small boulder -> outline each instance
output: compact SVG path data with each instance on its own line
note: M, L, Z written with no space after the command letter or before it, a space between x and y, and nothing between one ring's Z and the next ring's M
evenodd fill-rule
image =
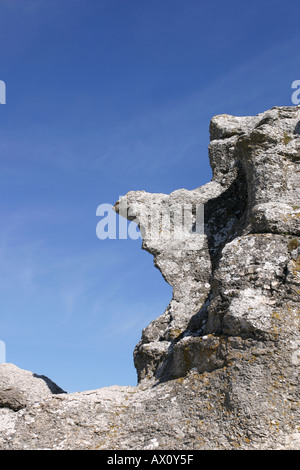
M0 408L8 408L16 411L41 401L45 398L54 394L67 393L63 390L48 378L42 375L38 375L29 371L22 369L11 363L0 364Z

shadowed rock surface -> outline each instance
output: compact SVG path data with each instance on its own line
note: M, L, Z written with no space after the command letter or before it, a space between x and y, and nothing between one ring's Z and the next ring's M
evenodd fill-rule
M20 369L15 364L5 363L0 365L0 408L8 408L17 411L23 408L28 407L46 397L56 394L65 393L64 391L48 378L42 375L38 375L28 371Z
M191 191L181 189L169 194L153 194L142 191L130 192L114 205L116 211L139 224L143 237L142 248L154 255L154 263L173 290L173 296L165 312L145 329L133 353L138 376L138 385L134 387L113 386L92 391L69 394L51 392L20 407L10 405L15 401L19 403L19 384L15 384L14 397L5 398L5 378L0 380L0 448L8 449L300 449L299 377L300 349L299 321L300 301L300 107L277 107L253 117L216 116L211 120L209 154L213 175L212 182ZM178 228L178 207L189 209L183 217L188 219L178 237L173 236ZM204 225L197 231L197 210L200 206L204 212ZM148 217L158 213L154 233Z

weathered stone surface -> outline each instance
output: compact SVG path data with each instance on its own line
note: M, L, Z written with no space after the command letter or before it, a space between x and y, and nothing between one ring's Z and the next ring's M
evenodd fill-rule
M29 406L53 394L65 393L64 391L48 378L42 375L38 375L28 371L18 368L15 364L5 363L0 365L0 408L7 408L16 411Z
M202 372L190 371L185 377L160 384L155 387L110 387L97 390L66 395L54 395L28 409L15 412L5 410L5 415L0 414L0 436L1 448L10 449L84 449L88 450L115 449L140 449L166 449L296 449L300 446L296 404L293 400L293 392L289 393L285 381L290 381L287 374L281 376L276 367L272 367L266 376L264 364L269 362L263 351L254 350L250 340L247 345L234 341L231 348L237 352L242 352L245 347L249 348L248 356L241 361L237 359L234 367L222 367L211 372ZM294 377L293 388L298 386ZM254 351L258 360L253 359Z
M277 107L253 117L216 116L211 120L209 154L213 175L212 181L192 191L182 189L169 194L152 194L142 191L130 192L115 205L116 211L139 224L143 237L142 247L153 255L155 265L173 289L173 296L165 312L144 330L133 354L139 382L136 387L111 387L82 393L49 395L22 409L2 402L0 413L0 448L8 449L300 449L299 373L300 357L299 313L300 307L300 107ZM183 214L186 221L178 238L178 206L193 209ZM204 226L198 231L197 207L204 207ZM152 227L148 220L154 213L159 215ZM0 398L4 387L0 382ZM16 386L15 397L20 393Z

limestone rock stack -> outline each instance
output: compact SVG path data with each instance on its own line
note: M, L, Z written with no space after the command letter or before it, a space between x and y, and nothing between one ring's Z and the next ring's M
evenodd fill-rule
M173 296L165 312L144 330L134 352L134 360L138 375L138 385L134 387L113 387L71 394L58 393L44 396L22 408L10 406L2 399L0 413L0 447L4 449L42 448L61 449L300 449L299 371L300 359L299 315L300 311L300 106L290 107L277 107L253 117L216 116L211 120L209 154L213 175L212 181L192 191L181 189L169 194L151 194L144 191L130 192L115 205L116 211L139 224L143 237L143 248L154 256L154 263L173 290ZM179 236L174 236L178 227L178 207L190 210ZM154 230L149 221L153 214L159 214ZM201 210L202 224L198 231L197 209ZM0 401L6 385L0 376Z

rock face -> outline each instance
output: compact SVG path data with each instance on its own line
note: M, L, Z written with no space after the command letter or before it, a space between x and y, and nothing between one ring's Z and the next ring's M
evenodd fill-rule
M182 189L169 194L152 194L142 191L130 192L114 206L119 214L137 222L143 234L143 248L154 256L154 263L173 290L173 297L165 312L145 329L134 352L134 360L138 375L138 387L112 387L81 393L51 395L21 409L11 406L5 399L3 379L0 383L0 446L4 449L42 448L63 449L300 449L299 375L300 353L299 319L300 301L300 107L277 107L253 117L216 116L211 120L209 154L213 175L212 182L191 191Z
M283 321L287 341L293 343L298 334L297 323L299 316L299 268L300 202L300 154L299 107L287 108L275 108L255 117L236 117L221 115L212 119L210 126L211 140L209 154L213 175L212 182L192 191L178 190L169 195L140 192L130 192L124 197L123 206L128 208L129 217L136 220L144 233L143 248L154 255L154 262L166 280L173 288L173 297L164 314L149 325L143 332L141 340L135 350L135 363L140 381L153 378L163 380L182 376L194 366L200 372L216 369L227 364L229 343L232 337L241 337L243 342L250 340L277 343L279 331L283 334ZM204 206L204 234L193 234L192 243L199 240L198 247L190 247L185 238L177 240L154 236L147 237L148 217L158 207L163 214L165 206L171 208L177 203L183 205ZM115 209L120 212L121 199Z

